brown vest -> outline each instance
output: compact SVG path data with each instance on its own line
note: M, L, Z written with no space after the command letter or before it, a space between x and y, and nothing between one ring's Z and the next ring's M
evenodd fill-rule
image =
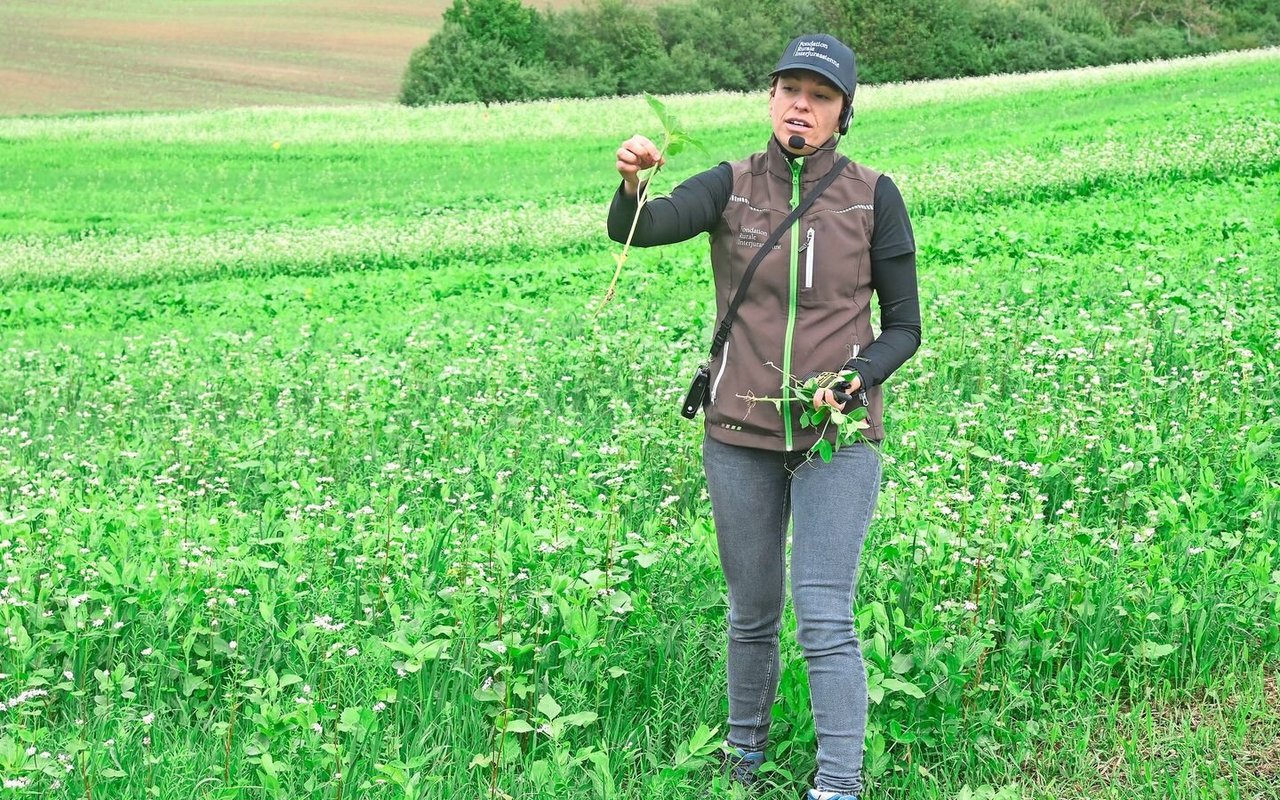
M817 430L800 428L801 403L751 402L750 397L782 397L784 365L797 381L814 372L835 371L874 340L870 317L872 291L870 260L875 185L881 173L851 162L764 259L754 276L722 354L710 363L711 391L705 413L707 436L729 444L775 450L788 450L784 414L791 415L791 451L808 449L818 440ZM710 234L718 326L748 265L773 229L782 223L795 203L791 164L773 138L765 151L732 164L733 188L719 224ZM835 164L834 151L821 151L804 159L799 191L803 198ZM870 427L861 433L869 440L883 439L881 387L867 389ZM792 268L793 246L797 255ZM825 438L834 439L834 429Z

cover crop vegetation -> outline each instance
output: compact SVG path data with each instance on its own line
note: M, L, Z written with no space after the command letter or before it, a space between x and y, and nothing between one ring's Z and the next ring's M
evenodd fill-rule
M614 148L647 113L641 99L487 108L284 110L0 120L0 556L7 578L0 592L0 774L9 797L527 797L678 798L718 790L707 760L721 735L724 603L697 449L701 431L676 414L690 369L704 354L714 315L703 241L631 254L625 292L592 319L614 248L603 232ZM1270 50L1161 65L866 89L844 151L899 180L915 222L922 285L923 349L889 384L884 488L862 566L856 608L873 701L865 770L874 796L923 798L1272 797L1277 783L1280 531L1280 242L1277 53ZM668 98L667 103L712 155L687 150L663 168L668 181L764 144L763 94ZM814 766L804 667L789 625L766 798L793 797Z

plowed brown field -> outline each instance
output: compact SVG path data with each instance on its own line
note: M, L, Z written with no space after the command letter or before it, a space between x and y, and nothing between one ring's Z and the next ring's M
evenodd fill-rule
M119 0L107 3L84 0L6 0L0 7L0 115L37 114L77 111L206 108L267 104L306 105L394 101L409 54L436 30L451 0L281 0L261 2L226 0ZM570 5L566 0L550 0L529 4L544 7Z

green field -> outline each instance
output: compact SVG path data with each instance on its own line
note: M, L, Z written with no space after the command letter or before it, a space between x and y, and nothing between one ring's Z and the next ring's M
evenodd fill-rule
M284 109L0 119L0 544L7 582L0 590L0 773L7 797L322 798L585 797L623 800L731 796L707 762L723 728L724 600L698 452L701 429L676 415L688 374L704 353L714 315L705 241L632 253L613 303L591 316L615 266L603 227L619 140L660 130L641 99L488 107ZM1280 798L1280 79L1280 50L1074 72L865 88L844 153L895 176L911 210L919 250L924 344L886 389L885 483L862 563L856 610L872 691L866 798ZM672 158L664 183L760 148L768 134L763 94L668 97L668 105L709 149ZM806 677L789 621L766 798L796 798L814 770Z

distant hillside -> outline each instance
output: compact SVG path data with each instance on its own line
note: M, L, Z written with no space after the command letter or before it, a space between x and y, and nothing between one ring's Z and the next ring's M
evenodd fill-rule
M106 110L210 108L260 104L337 104L357 102L394 102L410 52L436 31L451 0L267 0L259 2L224 0L2 0L0 14L0 115ZM529 5L554 8L575 5L574 0L543 0Z

